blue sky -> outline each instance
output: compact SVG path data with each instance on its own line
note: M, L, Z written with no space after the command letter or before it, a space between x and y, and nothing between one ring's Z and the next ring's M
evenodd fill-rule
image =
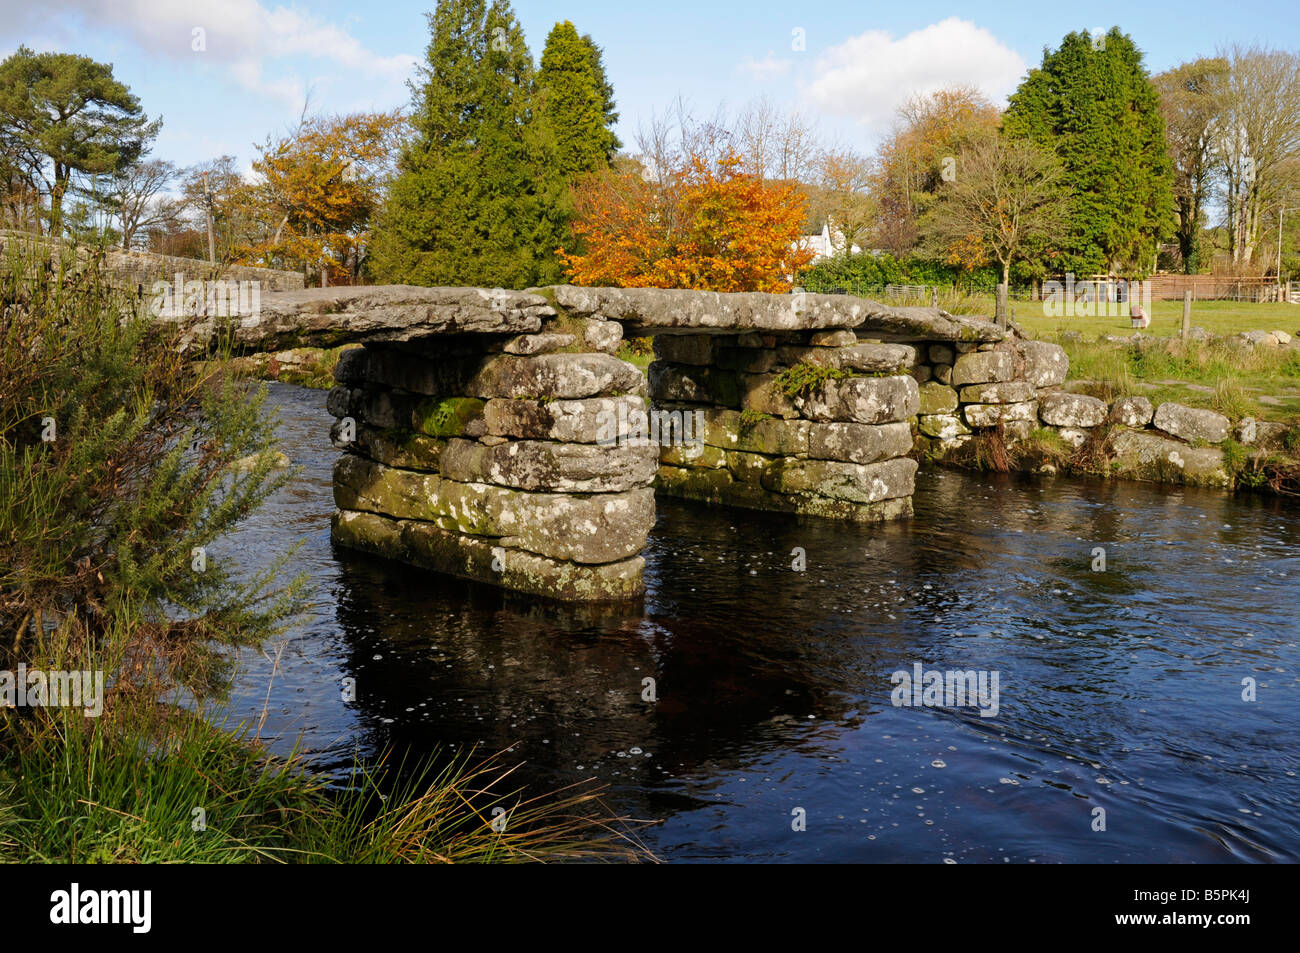
M721 105L734 111L759 94L807 114L827 136L863 149L872 149L906 95L956 82L975 83L1000 102L1030 67L1069 30L1120 27L1145 51L1147 67L1154 73L1227 44L1283 41L1295 8L1281 3L1197 2L1141 7L1134 3L1093 3L1066 8L1046 3L765 2L522 0L514 6L536 58L553 23L566 18L602 45L621 114L619 134L629 144L637 125L681 95L702 115ZM389 108L409 102L405 83L428 40L426 13L433 2L312 0L287 4L271 0L0 0L0 57L25 44L35 49L75 52L115 64L115 74L139 96L148 114L165 118L154 155L185 165L228 152L247 167L257 143L292 126L310 89L313 111L334 112ZM195 51L194 30L202 28L205 50Z

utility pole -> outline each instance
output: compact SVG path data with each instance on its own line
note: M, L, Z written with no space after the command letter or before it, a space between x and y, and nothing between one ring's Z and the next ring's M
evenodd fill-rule
M1277 250L1277 263L1276 272L1278 291L1278 301L1281 302L1282 298L1282 279L1281 275L1282 255L1282 224L1283 220L1284 206L1280 206L1279 211L1278 241Z
M204 202L210 264L215 265L215 247L213 217L213 198L208 179L208 173L204 172L202 176L203 180Z

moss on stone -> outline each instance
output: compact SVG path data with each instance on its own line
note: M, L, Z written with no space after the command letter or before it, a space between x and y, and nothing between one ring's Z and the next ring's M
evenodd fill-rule
M463 435L467 425L482 414L485 401L478 398L460 397L430 398L422 400L418 403L412 415L414 425L419 432L434 437L450 437Z
M811 392L829 380L845 378L852 376L850 371L846 369L804 361L787 368L778 375L778 386L787 397L793 399Z

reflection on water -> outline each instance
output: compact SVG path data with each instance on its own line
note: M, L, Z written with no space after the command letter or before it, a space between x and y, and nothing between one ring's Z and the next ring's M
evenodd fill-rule
M607 782L617 811L662 821L645 838L666 859L972 862L1297 860L1300 829L1297 679L1300 591L1300 509L1281 501L1129 484L975 476L943 470L919 474L914 520L877 528L663 501L649 549L645 605L621 610L560 607L331 547L329 536L331 448L323 394L275 384L285 451L304 472L221 549L223 554L261 564L301 538L297 562L317 587L316 608L281 644L249 658L235 698L235 718L260 715L273 670L266 729L288 745L299 735L326 767L390 746L421 752L442 746L514 747L526 782L550 788L589 776ZM983 719L976 708L894 707L890 675L917 663L928 669L997 671L1001 682L998 716ZM343 677L356 678L356 702L342 701ZM1246 678L1255 679L1256 701L1241 700ZM1106 571L1091 570L1098 546L1105 548ZM791 830L797 807L806 812L806 831ZM793 570L795 547L806 551L806 571ZM645 678L653 678L656 702L642 701Z

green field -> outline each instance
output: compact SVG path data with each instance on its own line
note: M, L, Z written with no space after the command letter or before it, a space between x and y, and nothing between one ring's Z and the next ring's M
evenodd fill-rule
M1143 395L1157 403L1170 401L1217 410L1236 420L1246 416L1291 422L1300 414L1300 347L1241 349L1224 340L1243 330L1284 331L1300 341L1300 305L1225 301L1193 301L1191 322L1219 338L1182 344L1177 341L1182 319L1182 301L1153 301L1151 322L1143 336L1167 339L1131 348L1098 339L1103 336L1130 337L1136 333L1125 310L1123 315L1048 317L1043 301L1011 301L1014 320L1029 337L1056 342L1064 332L1077 331L1083 339L1062 341L1070 360L1069 375L1073 388L1110 401L1120 396ZM952 313L989 316L994 313L993 296L948 294L939 298L939 305ZM890 303L929 304L919 300Z
M1235 420L1248 416L1292 422L1300 412L1300 349L1283 348L1236 349L1222 339L1245 330L1285 331L1300 339L1300 306L1274 303L1258 304L1218 301L1193 303L1191 323L1221 337L1207 342L1192 341L1185 345L1176 340L1181 325L1182 303L1178 301L1153 301L1151 324L1143 334L1171 340L1140 347L1125 347L1096 339L1102 335L1129 337L1135 333L1127 317L1045 317L1036 303L1030 313L1017 307L1016 319L1026 332L1041 339L1057 340L1062 331L1079 331L1084 340L1063 342L1070 359L1070 380L1091 383L1082 389L1109 400L1119 396L1143 395L1157 403L1168 401L1217 410Z
M1255 303L1228 301L1201 301L1192 303L1191 323L1217 335L1229 335L1248 330L1282 330L1294 336L1300 336L1300 305L1280 303ZM1047 317L1042 302L1016 301L1011 304L1017 323L1036 337L1050 339L1061 331L1076 330L1089 339L1104 334L1128 336L1134 333L1127 315L1094 317ZM1167 337L1177 334L1182 326L1182 301L1152 301L1151 325L1142 333ZM989 298L987 314L993 314L993 301Z

